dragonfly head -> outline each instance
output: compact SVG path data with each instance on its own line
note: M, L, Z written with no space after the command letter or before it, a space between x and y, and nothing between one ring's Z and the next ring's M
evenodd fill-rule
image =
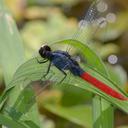
M41 46L40 50L39 48L39 53L41 57L46 58L47 58L46 52L51 51L51 48L47 45L43 45L45 46Z

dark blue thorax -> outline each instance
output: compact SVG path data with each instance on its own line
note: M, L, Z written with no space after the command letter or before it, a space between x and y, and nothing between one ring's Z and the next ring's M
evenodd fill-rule
M76 76L80 76L84 71L82 69L76 61L77 60L72 59L70 55L66 52L62 51L56 51L54 52L50 52L48 53L50 60L54 66L56 66L59 70L63 71L66 70L70 70L71 73Z

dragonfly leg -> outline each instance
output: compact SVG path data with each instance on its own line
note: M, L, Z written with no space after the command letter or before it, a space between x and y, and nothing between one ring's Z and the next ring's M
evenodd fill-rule
M41 79L46 77L48 74L50 70L51 65L51 61L48 66L47 72L41 77Z
M67 75L67 73L60 69L59 69L64 75L64 76L60 82L58 83L62 83L66 77Z
M39 61L36 57L36 59L39 64L45 63L49 60L48 59L43 61Z

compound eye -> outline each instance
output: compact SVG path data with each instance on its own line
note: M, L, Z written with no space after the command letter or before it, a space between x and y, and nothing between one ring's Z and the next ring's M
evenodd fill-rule
M47 45L46 45L42 47L45 49L43 50L47 51L51 51L51 48Z
M44 53L44 49L41 47L39 50L39 54L42 55Z

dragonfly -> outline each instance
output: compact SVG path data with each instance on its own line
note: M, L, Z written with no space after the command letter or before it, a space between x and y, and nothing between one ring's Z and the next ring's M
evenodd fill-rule
M128 100L128 98L121 93L112 88L108 85L102 81L93 76L89 71L84 71L77 59L73 57L70 53L71 47L68 45L66 51L60 50L52 50L50 45L44 45L39 48L38 52L40 56L43 60L38 60L38 58L36 58L36 64L45 64L47 67L47 69L46 73L42 72L42 76L38 82L39 78L37 78L37 81L28 81L32 78L25 78L23 85L23 89L21 94L18 97L14 105L10 107L8 107L6 111L10 116L16 120L19 120L22 115L29 111L32 106L35 102L35 96L38 96L42 91L44 89L50 85L52 84L53 86L55 80L53 81L50 79L52 72L50 75L49 74L51 70L52 65L60 71L64 76L60 82L60 83L64 82L64 81L68 76L66 71L68 71L77 78L77 77L81 78L81 81L90 83L90 84L104 93L114 98L124 101ZM81 20L78 30L73 36L72 39L77 40L82 42L86 42L87 40L86 41L87 36L86 29L89 25L93 25L94 21L98 21L98 28L101 27L105 26L106 22L105 18L102 16L107 8L107 6L104 2L104 0L94 0L94 1L89 8L83 20ZM40 76L32 70L34 75L34 78ZM38 84L42 88L36 88ZM98 29L96 27L96 31L93 33L96 33ZM48 60L49 61L49 65L48 66L47 65ZM48 79L44 81L44 79L43 78L47 78ZM67 44L69 43L70 45L70 40ZM33 90L38 90L33 92ZM49 75L50 77L46 76ZM110 17L110 16L111 15L107 16ZM36 93L36 94L33 93L37 92ZM95 64L95 59L94 62ZM30 76L31 77L32 73Z
M88 72L83 70L79 63L74 57L69 54L68 50L70 50L70 48L68 45L67 51L59 50L52 51L51 47L48 45L45 45L41 46L38 52L39 52L40 57L41 57L45 60L41 61L37 60L39 64L43 64L49 61L49 64L46 73L42 76L45 77L49 74L52 65L56 67L64 76L62 80L59 82L63 82L67 75L66 71L68 70L72 74L75 76L79 77L97 88L108 95L114 98L121 100L128 100L128 98L119 92L115 90L103 82L99 80L93 76ZM86 27L88 24L92 24L98 19L99 24L98 25L102 27L106 24L106 19L102 17L100 18L100 13L102 13L107 9L107 5L105 4L103 0L95 0L90 7L86 15L82 21L81 22L77 32L74 35L72 39L76 39L80 37L82 39L84 39L86 36L84 32ZM84 33L84 38L83 36L81 33ZM97 10L100 8L101 8L101 10ZM97 13L98 12L98 15L96 15ZM102 11L99 13L100 12L97 11ZM96 30L97 32L97 29Z

